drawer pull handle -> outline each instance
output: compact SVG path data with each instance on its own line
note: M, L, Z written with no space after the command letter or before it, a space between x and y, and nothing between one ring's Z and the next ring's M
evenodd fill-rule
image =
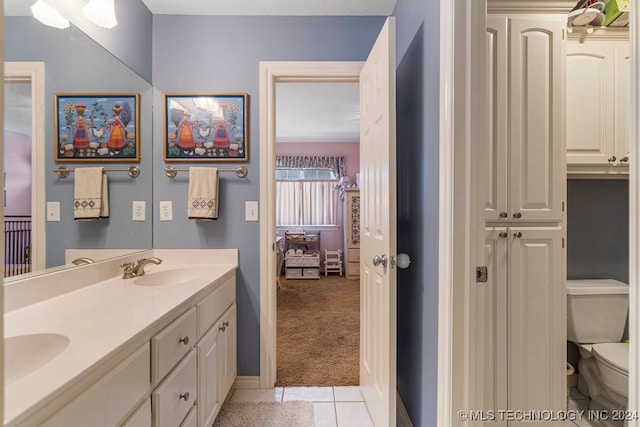
M188 401L189 397L189 392L185 392L185 393L179 395L179 399L183 399L185 402Z
M186 337L180 339L179 342L185 344L183 345L188 345L189 341L189 337L188 336L184 336Z

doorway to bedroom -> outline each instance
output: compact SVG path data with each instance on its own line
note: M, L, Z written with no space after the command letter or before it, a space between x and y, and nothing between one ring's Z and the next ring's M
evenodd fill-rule
M276 146L275 151L276 189L274 202L276 207L276 241L278 246L277 277L276 386L359 386L360 283L359 278L358 218L359 144L359 86L358 82L276 82ZM325 260L333 254L339 260L326 267Z

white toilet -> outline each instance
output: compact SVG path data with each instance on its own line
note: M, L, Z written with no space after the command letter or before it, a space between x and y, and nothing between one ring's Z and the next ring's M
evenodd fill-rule
M612 411L618 409L626 409L628 396L628 381L629 353L628 344L621 343L628 314L628 285L619 281L609 279L567 280L567 339L578 345L581 357L578 366L578 391L591 398L590 409ZM607 423L608 425L617 426L623 424Z

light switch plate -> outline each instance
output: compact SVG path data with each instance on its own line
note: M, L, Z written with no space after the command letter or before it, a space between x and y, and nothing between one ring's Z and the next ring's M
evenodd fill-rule
M256 201L246 201L245 206L245 220L248 221L258 221L258 202Z
M145 221L145 206L146 202L144 201L133 201L132 220L135 221Z
M172 201L160 201L159 203L160 215L160 221L171 221L173 220L172 211Z
M47 221L50 222L59 222L60 220L60 202L47 202L46 207L47 205Z

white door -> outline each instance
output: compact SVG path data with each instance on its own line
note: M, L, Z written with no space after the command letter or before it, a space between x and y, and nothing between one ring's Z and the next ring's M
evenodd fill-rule
M389 16L360 74L360 126L361 222L361 321L360 382L362 391L374 424L379 427L396 426L396 269L395 265L396 245L396 140L395 117L395 19Z

